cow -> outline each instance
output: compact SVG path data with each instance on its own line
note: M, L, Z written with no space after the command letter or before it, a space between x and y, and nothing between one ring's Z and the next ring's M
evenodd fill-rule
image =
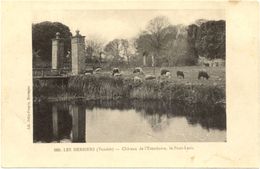
M198 79L201 79L201 76L204 80L206 77L207 81L209 77L210 77L206 71L199 71L198 75Z
M145 80L151 80L156 79L156 77L152 75L145 75Z
M120 72L119 68L113 68L112 72L112 76L113 76L117 73L118 74L120 74Z
M93 74L93 69L86 69L84 73L87 74Z
M112 76L117 77L122 76L122 74L120 73L114 73L114 75Z
M134 78L134 82L137 83L143 82L142 81L142 79L140 77L136 76Z
M209 67L209 63L204 63L204 66Z
M166 72L165 76L168 78L172 77L171 76L171 73L170 72Z
M184 79L184 73L181 71L177 71L177 73L176 73L178 78L181 77Z
M170 71L166 69L162 69L161 72L162 77L164 74L165 76L167 72L171 72Z
M133 72L134 74L137 73L144 74L144 73L141 67L136 67Z
M102 69L99 67L94 70L96 72L100 72Z

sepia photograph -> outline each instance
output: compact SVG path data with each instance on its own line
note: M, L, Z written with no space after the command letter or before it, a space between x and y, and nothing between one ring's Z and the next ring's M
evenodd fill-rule
M88 1L32 1L14 2L2 1L1 16L1 149L1 167L52 167L90 167L131 168L135 167L176 168L259 168L259 151L260 73L259 3L252 1L182 1L178 0L164 1Z
M186 10L81 10L57 12L53 11L43 12L34 11L32 27L33 117L33 143L116 142L226 142L226 100L225 85L226 27L224 10Z

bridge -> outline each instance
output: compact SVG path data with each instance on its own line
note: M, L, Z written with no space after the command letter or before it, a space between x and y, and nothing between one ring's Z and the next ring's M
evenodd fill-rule
M71 75L71 70L69 69L64 68L62 69L41 68L33 68L33 81L34 85L39 84L39 81L42 81L54 84L61 86L67 86L68 84L68 80Z
M64 79L68 78L71 74L71 70L67 68L58 69L44 68L33 68L33 79L47 79L45 80L52 79Z

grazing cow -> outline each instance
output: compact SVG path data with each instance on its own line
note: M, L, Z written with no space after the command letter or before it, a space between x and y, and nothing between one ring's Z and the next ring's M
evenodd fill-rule
M149 80L156 79L156 77L152 75L145 75L145 80Z
M177 76L178 78L181 77L184 79L184 73L181 71L177 71Z
M93 69L86 69L85 72L85 74L93 74Z
M162 69L161 71L161 75L166 75L167 72L171 72L170 71L166 69Z
M136 67L133 72L134 74L137 73L144 74L142 68L140 67Z
M97 68L93 71L98 72L99 72L103 69L100 68Z
M120 73L114 73L114 75L112 76L117 77L122 76L122 74Z
M199 79L202 77L204 80L205 78L208 79L210 77L206 71L199 71L198 78Z
M209 63L204 63L204 66L209 67Z
M165 76L168 78L172 77L171 76L171 73L170 72L166 72Z
M136 82L142 82L142 79L140 77L136 76L134 78L134 82L138 83Z
M113 68L112 72L112 76L113 76L117 73L118 75L120 72L119 68Z

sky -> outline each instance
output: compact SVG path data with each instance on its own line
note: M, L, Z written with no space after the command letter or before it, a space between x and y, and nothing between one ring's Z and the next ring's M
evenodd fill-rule
M187 25L194 23L197 19L218 20L225 19L225 14L224 10L180 10L81 10L45 11L35 11L33 14L32 22L37 23L45 21L57 22L61 22L69 27L74 36L76 29L80 30L80 34L86 36L86 39L99 39L105 42L107 42L116 38L132 38L136 36L143 30L144 30L148 22L152 19L157 16L164 16L168 17L169 21L174 25L180 24Z

